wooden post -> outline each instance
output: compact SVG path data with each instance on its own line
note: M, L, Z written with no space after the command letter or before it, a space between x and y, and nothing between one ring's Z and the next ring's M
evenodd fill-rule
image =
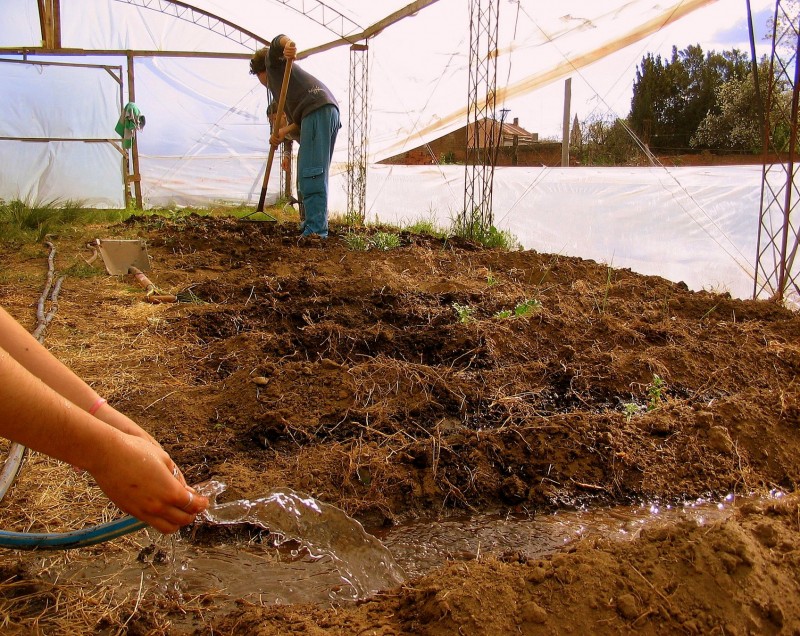
M141 210L143 206L141 186L141 177L139 169L138 140L138 135L134 132L131 152L133 173L129 176L129 181L133 182L137 209ZM128 51L127 56L128 90L128 98L130 102L135 102L135 87L134 64L134 58L132 53Z
M562 167L569 167L569 141L570 119L571 93L571 78L567 78L565 81L565 88L564 107L562 129L562 154L561 163Z
M281 166L284 166L283 156L288 155L289 159L286 163L286 167L284 171L284 194L287 199L291 198L293 191L292 181L293 167L292 163L293 147L293 142L290 140L284 140L283 145L283 152L281 160Z
M52 48L60 49L62 45L61 38L61 23L60 4L60 0L52 0L52 27L53 31L52 35L54 47Z
M61 49L61 31L60 0L37 0L40 25L42 44L45 49Z

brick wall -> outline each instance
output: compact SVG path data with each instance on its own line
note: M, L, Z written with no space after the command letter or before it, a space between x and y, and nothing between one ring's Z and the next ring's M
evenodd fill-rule
M428 146L416 148L406 152L384 160L379 163L397 165L428 165L440 163L448 163L465 164L465 146L466 142L464 130L461 129L431 142ZM500 166L561 166L561 144L554 142L537 142L533 144L515 148L508 146L496 149L497 153L495 165ZM469 157L473 159L476 153L472 150Z

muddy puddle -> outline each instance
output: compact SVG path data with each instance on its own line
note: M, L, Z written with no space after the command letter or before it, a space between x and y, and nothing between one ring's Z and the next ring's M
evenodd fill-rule
M42 568L62 582L111 586L119 599L159 595L190 601L213 602L214 610L233 607L237 598L261 605L331 602L359 599L426 573L452 560L467 560L513 551L531 559L544 556L579 538L595 536L623 540L635 538L642 529L691 520L702 526L729 517L738 505L755 500L729 496L721 501L699 499L679 505L648 504L608 509L564 511L541 516L503 515L480 515L442 520L421 520L368 534L359 524L336 509L288 490L250 501L235 501L211 506L208 521L218 524L273 524L281 533L259 534L255 538L207 546L180 537L163 537L151 531L152 544L138 552L120 551L99 557L87 551L71 551L61 567ZM142 535L141 543L148 544L148 536Z

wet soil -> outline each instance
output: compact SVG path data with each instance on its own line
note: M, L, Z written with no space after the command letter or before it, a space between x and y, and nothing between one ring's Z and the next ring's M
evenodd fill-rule
M152 262L150 277L162 290L203 301L151 305L132 281L99 273L65 278L59 309L45 342L158 439L193 483L213 478L228 484L230 497L250 498L281 484L341 507L370 530L414 518L478 512L548 513L555 509L779 491L787 495L742 507L731 520L705 527L689 522L644 532L630 543L594 538L575 542L553 557L533 560L513 551L453 562L366 601L338 606L241 606L223 615L175 603L133 602L96 620L110 633L287 634L604 634L633 633L800 634L800 504L795 493L800 477L800 316L770 302L740 300L587 260L527 251L489 250L463 240L401 233L398 249L349 250L342 229L325 241L298 245L296 225L192 216L168 221L146 216L98 233L146 239ZM31 328L38 288L46 272L47 250L3 247L0 303ZM1 594L8 625L31 626L18 605L27 586L37 586L38 574L23 554L0 559L4 579L22 582ZM84 235L54 237L64 269L88 256ZM171 627L169 616L194 613L194 630ZM43 266L41 277L10 275ZM184 533L208 541L209 530Z

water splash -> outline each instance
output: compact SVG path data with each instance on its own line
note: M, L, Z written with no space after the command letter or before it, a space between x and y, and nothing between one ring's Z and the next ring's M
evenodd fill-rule
M297 541L314 557L327 556L332 559L342 579L352 589L352 599L365 598L381 590L402 584L406 577L388 549L375 537L367 533L359 523L337 507L319 501L309 496L304 496L288 488L273 489L269 494L253 500L238 500L218 504L217 499L228 487L219 481L208 481L195 488L209 499L209 506L202 516L207 522L224 525L249 524L263 528L283 539Z

